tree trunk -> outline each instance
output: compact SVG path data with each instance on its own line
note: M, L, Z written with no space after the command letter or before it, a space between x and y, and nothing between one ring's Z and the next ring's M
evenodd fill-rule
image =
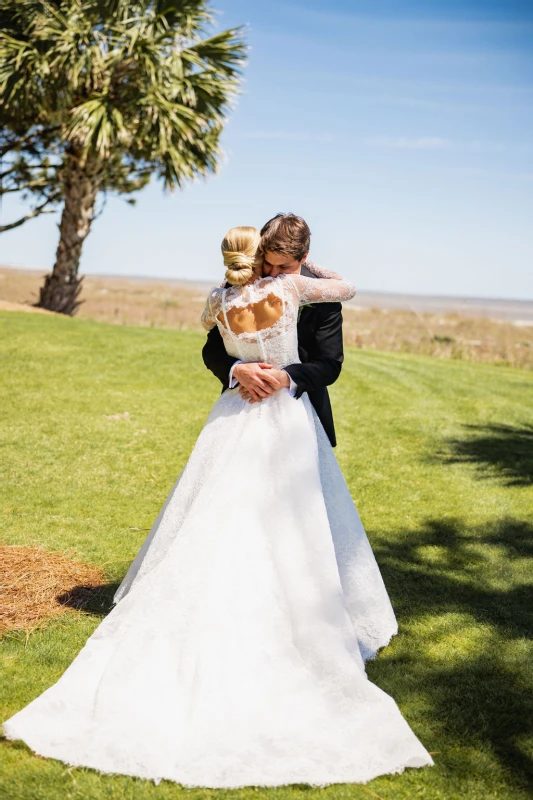
M89 232L93 220L95 203L100 181L101 164L97 161L88 159L84 162L72 152L67 157L64 174L64 192L65 200L60 226L60 239L57 251L55 264L51 274L46 275L44 285L40 290L40 297L36 306L73 316L82 302L77 299L82 287L83 277L77 276L83 243Z

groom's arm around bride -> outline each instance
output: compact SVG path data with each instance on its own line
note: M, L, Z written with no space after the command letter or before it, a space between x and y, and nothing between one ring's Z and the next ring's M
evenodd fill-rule
M342 307L338 301L302 307L297 327L299 356L302 363L289 365L285 369L296 386L296 398L307 392L332 445L336 444L333 416L327 387L336 381L340 373L343 360ZM316 278L306 266L310 237L309 228L301 218L291 214L280 214L265 224L261 231L262 239L261 247L264 254L263 274L275 277L281 273L299 273L306 277ZM227 353L218 328L214 327L209 333L202 352L204 363L221 382L224 390L228 388L230 371L238 360ZM245 386L246 376L238 373L233 375ZM267 392L271 393L276 390L269 385Z

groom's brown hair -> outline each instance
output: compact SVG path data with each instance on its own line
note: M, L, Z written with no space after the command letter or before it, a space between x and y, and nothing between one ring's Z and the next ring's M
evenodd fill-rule
M263 254L268 251L284 253L298 260L302 260L309 250L311 232L306 222L300 217L291 213L279 213L266 223L261 230L261 237L260 248Z

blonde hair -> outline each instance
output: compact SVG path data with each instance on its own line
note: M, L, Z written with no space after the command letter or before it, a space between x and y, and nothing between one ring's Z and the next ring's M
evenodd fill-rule
M225 280L233 285L243 285L251 279L255 270L260 266L257 257L258 246L261 238L259 230L250 226L240 226L229 230L222 241L221 248L226 269Z

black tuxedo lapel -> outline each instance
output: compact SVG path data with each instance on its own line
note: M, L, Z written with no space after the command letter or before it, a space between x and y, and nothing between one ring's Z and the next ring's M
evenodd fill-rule
M297 326L299 357L303 365L313 362L321 368L324 361L328 361L328 383L334 382L340 371L343 358L342 339L342 320L341 305L337 303L318 303L306 305L301 308ZM298 398L306 391L328 437L332 446L336 446L336 438L332 410L328 391L325 385L317 386L307 382L306 369L292 364L287 370L298 386ZM335 335L326 347L322 341L324 325L329 328L334 318ZM317 279L303 263L299 274L305 277ZM337 373L332 376L331 371ZM321 340L319 344L317 337Z

